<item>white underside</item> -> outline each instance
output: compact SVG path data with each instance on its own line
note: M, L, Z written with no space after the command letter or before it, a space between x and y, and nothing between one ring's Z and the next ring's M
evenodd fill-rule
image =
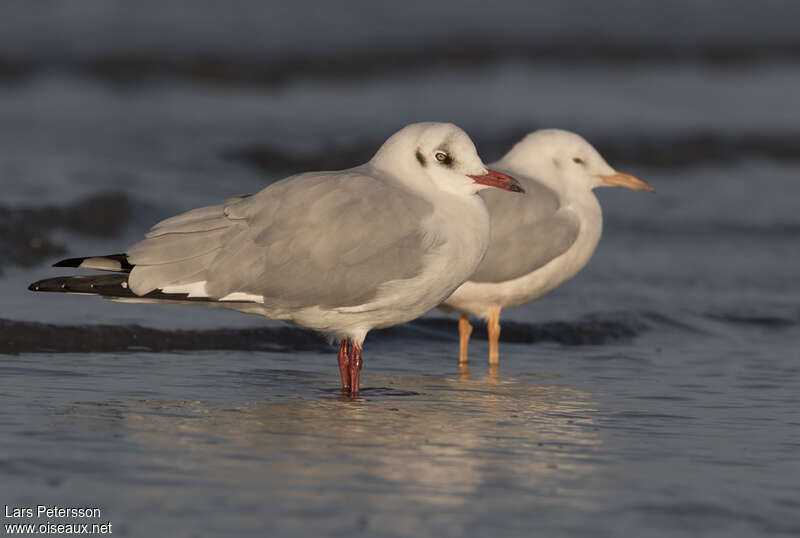
M539 298L551 291L576 275L589 261L597 243L593 245L577 245L539 269L516 279L495 283L475 282L469 281L460 286L445 302L445 306L461 312L465 312L484 319L488 318L490 307L506 308L521 305Z
M569 198L577 203L567 205L579 215L581 222L579 235L573 245L564 253L538 269L515 279L494 283L466 281L442 305L442 310L455 310L482 318L488 318L490 308L495 307L505 308L522 305L545 295L576 275L590 260L599 242L602 232L602 213L596 197L589 191L575 193Z

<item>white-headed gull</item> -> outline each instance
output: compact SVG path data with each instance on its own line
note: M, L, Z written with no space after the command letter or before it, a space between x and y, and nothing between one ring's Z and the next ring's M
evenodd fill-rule
M97 294L113 300L132 302L164 302L220 306L294 323L320 332L340 342L338 357L343 391L358 393L362 344L368 331L410 321L437 305L474 272L489 245L489 214L477 191L490 187L522 192L515 179L484 167L468 134L450 123L420 123L409 125L390 137L368 163L347 170L303 173L276 182L256 194L228 199L219 205L195 209L155 224L144 240L131 246L124 254L64 260L55 266L113 271L119 274L63 277L32 283L30 290Z
M518 178L527 194L523 196L497 196L490 192L482 193L491 216L491 241L485 257L474 274L445 301L442 309L459 311L460 363L466 363L469 338L472 330L468 318L470 314L486 319L490 345L490 364L498 363L499 316L502 308L520 305L539 298L574 276L588 263L600 239L602 230L602 213L600 205L592 189L602 186L620 186L654 193L654 188L639 178L614 170L587 141L575 133L553 128L532 132L519 142L501 159L489 166Z

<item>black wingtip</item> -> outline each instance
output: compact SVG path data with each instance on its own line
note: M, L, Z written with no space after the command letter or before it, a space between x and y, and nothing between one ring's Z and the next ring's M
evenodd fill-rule
M29 285L28 288L29 291L40 291L40 280Z
M71 267L75 268L79 267L86 258L70 258L66 259L56 262L52 267Z

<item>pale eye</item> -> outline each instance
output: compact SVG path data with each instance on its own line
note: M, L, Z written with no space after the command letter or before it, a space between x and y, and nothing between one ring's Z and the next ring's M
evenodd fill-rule
M576 157L574 157L573 160L576 164L584 165L585 163L585 162L582 158Z

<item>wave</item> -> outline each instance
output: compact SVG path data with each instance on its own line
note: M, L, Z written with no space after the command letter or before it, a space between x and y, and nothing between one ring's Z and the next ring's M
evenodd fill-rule
M106 193L97 195L62 206L24 207L0 207L0 268L6 264L30 266L40 263L45 259L66 254L66 248L46 237L53 229L65 229L96 237L115 237L120 235L131 218L134 204L126 195L114 193Z
M637 313L608 313L587 315L572 321L551 321L536 323L517 322L508 320L502 322L501 341L510 343L533 344L544 342L553 342L565 345L599 345L624 340L630 340L649 329L649 325L645 320L647 316ZM432 317L419 319L405 325L383 331L388 336L406 337L408 331L435 331L453 339L457 339L457 324L455 318ZM473 322L472 339L488 340L487 327L484 322Z
M0 354L37 353L73 353L148 351L228 350L294 352L299 351L328 351L332 348L325 338L310 330L291 326L238 329L189 330L165 330L136 326L99 325L85 326L60 325L0 319ZM574 321L557 321L538 323L503 322L501 341L524 344L554 342L566 345L598 345L623 340L630 340L648 329L649 325L641 314L607 314L586 316ZM444 341L457 339L457 323L455 318L432 317L418 319L407 324L370 333L369 341L413 340ZM485 323L476 323L472 338L487 339Z
M187 330L163 330L137 326L96 325L90 326L72 326L0 319L0 354L15 354L27 352L54 353L73 353L140 351L224 350L302 351L328 348L327 340L308 330L292 327L243 329Z
M761 134L757 133L741 134L714 132L696 132L694 133L647 134L636 133L629 136L601 137L591 137L591 142L609 162L638 165L666 169L718 162L730 163L753 158L767 158L779 161L800 162L800 133ZM289 173L307 170L331 170L348 168L355 163L368 161L382 141L377 140L360 140L347 147L328 147L318 152L299 155L265 145L252 145L224 150L222 158L251 165L266 173ZM501 137L488 138L475 133L473 139L489 162L498 158L529 132L540 126L511 128Z
M218 350L293 352L332 352L333 348L324 336L307 329L291 326L234 329L230 328L203 330L167 330L131 325L93 325L87 326L61 325L0 319L0 354L49 353L148 352ZM501 342L531 345L548 342L569 346L602 345L630 341L657 327L683 332L698 332L692 325L675 320L660 312L639 312L600 313L583 316L574 320L533 323L502 321ZM438 316L422 318L395 327L370 332L367 344L402 340L408 342L454 342L458 339L456 318ZM785 316L732 313L705 313L704 318L737 326L749 325L770 329L781 329L798 325L798 319ZM486 323L474 322L473 339L487 340Z
M717 503L701 501L686 500L686 501L635 504L626 510L646 516L654 524L668 525L677 519L681 520L681 528L690 532L694 530L699 533L718 524L725 525L731 525L735 523L739 528L750 529L754 535L795 535L800 531L800 527L796 523L779 521L757 512L739 509L732 509ZM721 460L711 459L707 463L718 464L724 464L740 467L747 466L747 462L741 461L725 462Z
M789 240L795 240L800 234L800 223L783 221L778 219L768 222L739 222L731 220L713 219L704 219L700 221L688 219L666 223L663 221L645 220L641 218L616 216L604 223L604 230L611 231L616 234L625 234L632 233L638 236L651 238L668 236L697 241L701 238L717 241L721 238L733 238L737 240L752 239L765 240L771 242Z
M36 65L27 61L19 60L15 60L4 58L0 58L0 83L13 83L25 81L31 77L36 71Z
M544 41L508 40L493 43L469 41L426 42L402 47L367 48L360 50L341 50L333 54L317 52L307 53L288 52L280 55L261 52L222 53L198 50L181 54L164 51L98 53L90 57L54 58L46 56L10 57L0 58L0 81L12 82L24 80L43 72L57 70L86 76L117 85L135 84L158 78L166 78L206 84L275 87L296 80L349 80L429 71L470 69L511 62L535 66L591 65L628 66L700 65L714 68L751 67L756 64L800 61L800 41L763 42L757 43L732 41L686 44L647 42L615 42L563 38Z
M797 326L800 320L787 316L765 314L726 313L707 313L706 317L714 321L735 325L744 326L752 326L767 329L780 329Z

